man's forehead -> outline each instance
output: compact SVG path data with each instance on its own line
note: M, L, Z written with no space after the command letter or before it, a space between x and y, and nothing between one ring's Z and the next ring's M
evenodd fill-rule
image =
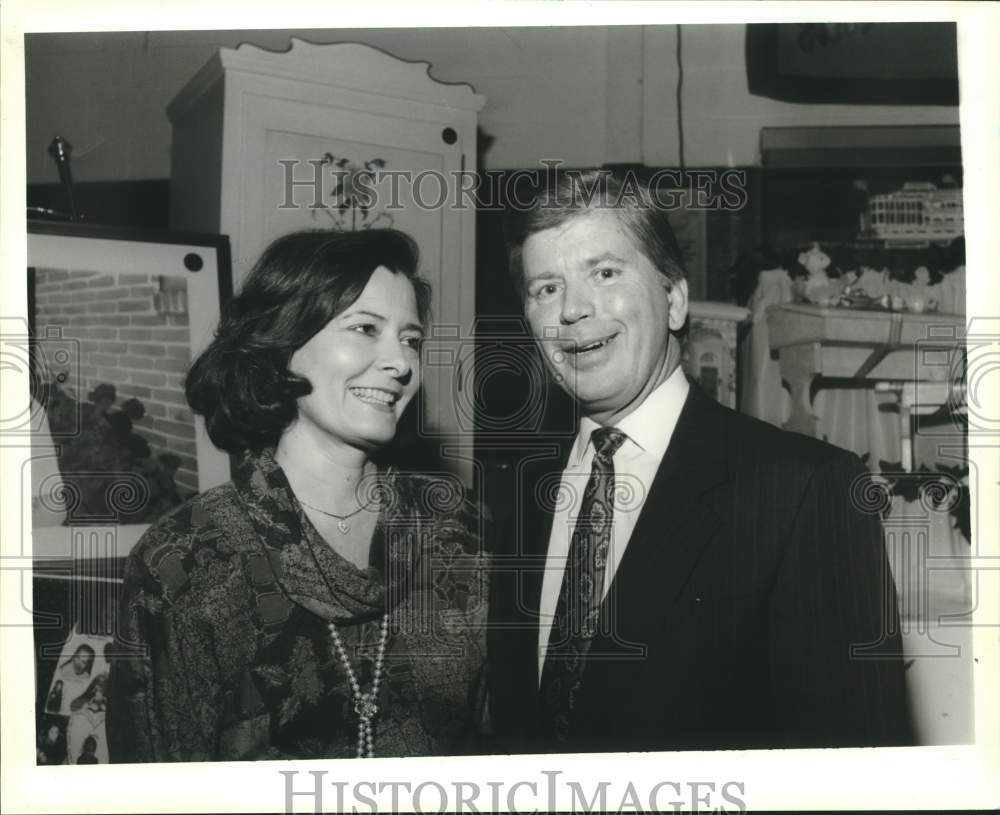
M532 267L545 266L553 262L575 265L588 265L603 261L627 262L641 252L634 237L613 210L588 210L578 215L574 215L565 222L533 234L524 242L523 257L526 274L544 274L549 269Z

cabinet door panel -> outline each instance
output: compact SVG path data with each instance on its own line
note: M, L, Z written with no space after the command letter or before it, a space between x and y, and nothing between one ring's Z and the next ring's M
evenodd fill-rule
M422 175L415 202L413 186L404 179L385 178L377 187L379 203L369 222L380 212L391 218L391 225L409 232L421 246L425 272L433 281L445 269L461 269L461 242L445 222L456 216L453 193L442 196L439 178L455 189L455 175L462 167L462 138L449 146L441 139L442 123L384 114L323 108L308 104L261 99L259 104L247 101L238 171L227 175L236 178L240 187L238 205L244 215L234 224L242 263L251 262L269 240L293 228L335 226L334 213L313 209L315 191L312 185L293 189L295 209L280 208L286 197L286 167L278 162L294 160L295 179L313 180L315 168L308 163L330 154L363 169L365 162L382 159L387 171L408 173L411 179L428 170L435 173ZM337 167L326 165L320 181L324 202L333 205ZM443 243L445 236L457 239ZM384 217L377 225L388 225Z
M223 211L224 229L235 235L240 257L236 263L243 275L269 241L292 230L304 228L359 228L390 226L405 231L417 241L421 256L420 271L433 284L432 333L442 343L460 345L471 329L474 279L472 255L463 242L463 220L473 213L472 203L457 198L458 174L462 167L462 128L455 122L456 143L446 145L441 132L449 123L378 113L340 110L293 101L278 102L268 97L265 105L246 100L240 157L233 157L240 169L235 175L240 215ZM421 430L455 443L461 435L453 397L455 370L448 361L459 358L457 351L433 354L423 371L426 410L421 415ZM345 180L345 169L362 170L375 159L385 163L381 169L395 175L383 175L374 186L373 205L365 215L357 208L339 209L337 182ZM311 183L288 185L288 172L296 180ZM456 467L467 477L469 464ZM317 166L329 154L335 161ZM344 158L348 164L340 168L336 162ZM470 349L463 349L462 358L469 357Z

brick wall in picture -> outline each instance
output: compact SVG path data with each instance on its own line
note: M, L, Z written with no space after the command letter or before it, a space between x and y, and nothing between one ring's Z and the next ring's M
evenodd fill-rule
M65 385L82 404L98 384L113 384L117 390L116 409L130 398L137 398L145 407L145 416L134 423L134 430L146 439L156 456L170 451L182 461L175 480L182 491L197 492L197 465L193 417L184 398L183 381L191 359L187 309L161 314L156 307L162 279L154 275L47 269L35 269L35 323L37 336L44 336L47 327L59 327L63 337L79 342L79 370L68 370L69 378ZM184 279L167 278L167 284L175 290Z

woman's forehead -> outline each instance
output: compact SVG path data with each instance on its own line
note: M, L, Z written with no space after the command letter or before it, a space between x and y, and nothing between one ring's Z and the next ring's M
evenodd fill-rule
M405 274L393 272L382 265L375 269L361 293L355 302L345 310L345 314L364 312L393 322L420 324L416 291L412 282Z

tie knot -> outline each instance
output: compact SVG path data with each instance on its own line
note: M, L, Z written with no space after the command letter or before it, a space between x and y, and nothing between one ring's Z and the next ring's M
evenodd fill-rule
M595 450L595 457L606 460L610 460L622 445L628 437L625 433L615 427L599 427L592 432L591 441Z

